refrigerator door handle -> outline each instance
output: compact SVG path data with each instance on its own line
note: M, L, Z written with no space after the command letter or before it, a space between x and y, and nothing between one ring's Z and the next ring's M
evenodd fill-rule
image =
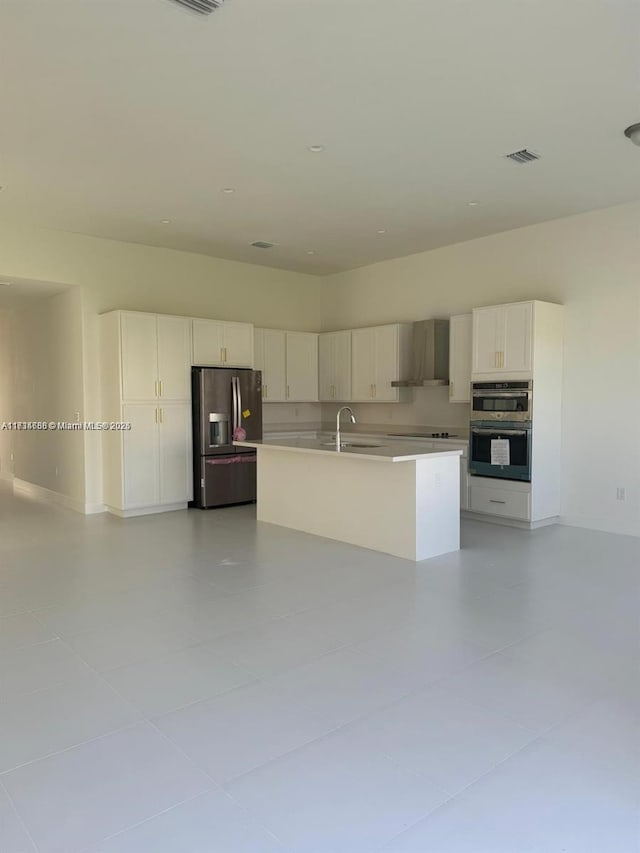
M237 386L238 402L238 427L242 427L242 413L243 409L242 400L240 378L236 377Z
M235 436L235 432L238 425L237 417L238 413L238 404L237 387L236 383L237 379L235 376L231 376L232 392L232 436Z

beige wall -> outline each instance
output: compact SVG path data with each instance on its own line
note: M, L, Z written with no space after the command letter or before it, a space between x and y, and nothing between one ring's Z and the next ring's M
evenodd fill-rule
M81 294L79 288L71 288L52 297L28 300L13 312L13 420L28 422L57 421L71 422L83 417L82 308ZM16 478L66 496L70 505L79 510L84 507L84 481L85 467L83 434L79 432L21 430L14 433L14 474Z
M11 456L13 449L13 432L1 428L3 423L13 420L13 349L12 345L13 331L13 321L12 310L0 308L0 479L11 478L13 472Z
M3 276L53 282L79 286L83 308L82 346L84 363L84 419L97 420L100 416L100 376L98 314L116 308L188 315L252 322L261 326L307 330L317 330L321 321L321 278L217 259L195 254L106 240L82 235L28 227L5 221L0 229L0 270ZM98 508L102 502L100 435L85 433L86 458L84 498L89 508ZM79 483L70 487L74 495L79 493Z
M564 383L562 421L563 453L563 513L566 521L640 536L640 455L637 435L640 418L640 204L635 203L520 229L339 274L326 280L323 307L323 328L327 330L380 323L446 316L479 306L536 298L560 302L565 305ZM428 391L415 392L415 403L402 413L385 404L360 410L365 419L385 423L392 416L409 423L458 424L461 410ZM626 487L627 501L616 501L616 487Z

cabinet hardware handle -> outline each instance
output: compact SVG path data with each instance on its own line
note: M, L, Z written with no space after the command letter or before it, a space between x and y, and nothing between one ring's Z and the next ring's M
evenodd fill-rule
M227 363L227 349L228 348L224 347L224 362Z
M156 408L155 411L155 423L158 424L158 408Z
M155 380L154 383L154 396L158 397L158 380Z
M286 397L289 398L290 394L289 384L288 386L287 384L286 389Z
M502 500L498 500L490 499L490 501L488 502L499 504L506 504L506 501Z
M502 351L501 354L501 362L500 367L503 368L504 368L504 351Z
M267 398L267 385L263 385L263 397L266 398Z
M163 422L163 410L161 407L159 411L160 415L160 424L164 423Z
M375 383L373 386L373 395L375 399L377 395L377 387Z
M159 396L162 397L163 395L163 383L161 379L159 382Z
M224 350L221 346L220 351L220 362L223 363L224 363Z

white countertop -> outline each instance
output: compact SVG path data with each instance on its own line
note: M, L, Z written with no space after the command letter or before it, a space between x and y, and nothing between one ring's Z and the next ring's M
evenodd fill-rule
M405 462L426 459L436 456L462 456L462 450L458 448L433 450L427 441L423 448L417 441L408 442L396 439L380 439L380 446L372 447L357 446L358 441L365 443L363 438L359 436L344 434L342 440L355 442L351 446L336 448L335 443L325 444L330 439L324 438L295 438L265 439L261 441L235 441L235 445L244 447L265 448L299 453L330 454L375 461L392 462Z

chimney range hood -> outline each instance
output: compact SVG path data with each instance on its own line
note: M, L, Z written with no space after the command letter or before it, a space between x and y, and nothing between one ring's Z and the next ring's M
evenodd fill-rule
M449 320L434 319L413 322L412 366L410 376L391 383L393 387L422 387L445 386L449 385Z

